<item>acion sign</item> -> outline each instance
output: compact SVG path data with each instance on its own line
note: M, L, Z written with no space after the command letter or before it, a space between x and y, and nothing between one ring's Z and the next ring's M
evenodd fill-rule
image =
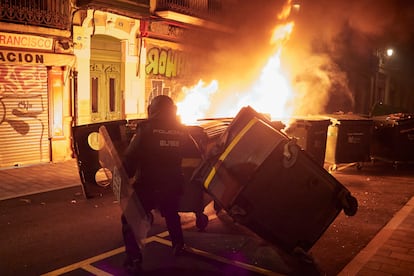
M8 33L0 32L0 47L10 47L30 49L47 50L53 50L53 38L47 38L39 36L20 34Z
M32 63L39 64L43 64L44 62L44 55L42 54L22 53L5 51L4 51L0 51L0 62L3 63L9 62L10 63L27 63L31 64Z
M11 64L34 65L57 66L69 66L73 65L75 61L73 55L60 54L44 53L34 53L19 51L4 51L0 50L0 64Z

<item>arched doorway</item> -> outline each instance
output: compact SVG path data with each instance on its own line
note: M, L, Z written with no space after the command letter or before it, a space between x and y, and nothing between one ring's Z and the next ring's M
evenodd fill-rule
M90 79L91 119L93 122L114 121L123 118L122 105L121 80L121 57L122 59L121 43L118 39L105 35L94 35L91 39Z

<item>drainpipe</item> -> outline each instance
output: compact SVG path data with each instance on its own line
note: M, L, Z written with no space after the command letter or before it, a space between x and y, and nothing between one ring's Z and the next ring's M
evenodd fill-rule
M75 126L77 126L78 122L78 73L77 71L73 71L72 73L73 83L73 104L72 106L73 110L72 115L73 113L73 121L72 125Z
M77 77L78 73L77 71L73 71L71 72L72 76L71 86L72 95L70 101L71 99L72 117L72 127L77 126L78 122L78 86ZM72 158L75 158L75 149L74 145L73 132L71 127L71 139Z

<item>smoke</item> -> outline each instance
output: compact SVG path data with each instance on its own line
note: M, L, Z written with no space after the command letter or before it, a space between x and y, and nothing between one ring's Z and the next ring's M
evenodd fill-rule
M292 84L297 93L296 104L296 113L312 114L339 111L355 111L355 97L357 92L349 87L355 87L356 79L364 77L368 79L373 66L373 51L397 45L408 40L413 37L413 4L406 1L370 0L348 1L335 1L325 0L311 1L302 1L300 12L295 17L295 29L286 48L283 62L291 77ZM364 92L368 92L369 86Z
M282 20L277 16L288 1L254 0L256 1L238 1L230 7L223 6L222 24L232 30L228 32L215 31L207 33L198 30L189 36L190 40L200 42L193 53L193 62L199 70L193 73L204 79L209 78L219 80L220 89L235 94L258 78L261 69L274 51L274 46L270 42L272 31L277 25L289 21L295 21L294 30L282 53L282 67L289 79L296 96L291 103L297 114L317 114L336 111L353 111L355 102L355 92L349 88L353 73L360 70L362 75L369 71L374 49L387 46L390 42L399 43L408 41L413 37L414 27L413 4L402 0L361 0L357 1L341 0L302 0L299 11L292 10L288 19Z
M255 79L258 75L260 70L266 62L272 51L270 41L272 30L279 22L277 16L286 0L256 0L254 1L238 1L238 3L230 6L223 6L223 14L220 16L222 25L226 26L229 31L212 30L208 32L197 30L191 33L189 37L190 44L197 43L197 47L193 49L193 58L192 63L195 62L200 74L203 78L210 77L218 80L222 88L230 86L235 90L239 87L243 87ZM221 1L224 2L233 2L231 1Z

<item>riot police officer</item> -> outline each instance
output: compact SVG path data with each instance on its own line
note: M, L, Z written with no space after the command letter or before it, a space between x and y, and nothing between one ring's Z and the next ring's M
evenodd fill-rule
M154 209L158 209L164 218L172 241L173 252L176 256L183 251L184 243L180 217L178 211L180 197L183 191L184 177L181 169L182 153L184 145L189 142L190 137L185 126L181 124L177 118L175 104L171 98L162 94L152 100L148 108L148 118L137 125L136 131L125 153L123 162L129 177L135 176L136 180L133 186L146 212L150 212ZM142 254L128 223L123 214L122 219L122 229L127 257L125 265L132 271L139 270L142 260Z

